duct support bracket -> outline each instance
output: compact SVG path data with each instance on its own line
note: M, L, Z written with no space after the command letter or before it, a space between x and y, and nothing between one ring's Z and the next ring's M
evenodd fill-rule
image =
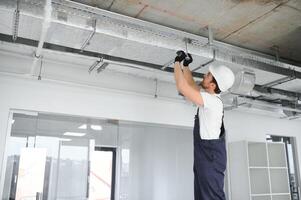
M19 23L20 19L20 12L19 8L20 0L17 0L17 3L16 8L14 12L13 21L12 39L15 42L18 36Z
M92 19L92 26L93 30L85 41L80 49L80 51L83 51L86 47L87 46L89 45L91 40L95 34L96 32L96 27L97 21L96 19Z
M99 57L89 68L88 73L89 71L89 75L98 65L100 65L98 64L103 62L103 58L101 57Z

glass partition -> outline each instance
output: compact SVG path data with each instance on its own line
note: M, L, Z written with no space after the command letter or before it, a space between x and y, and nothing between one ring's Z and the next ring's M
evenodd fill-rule
M81 117L42 113L29 114L14 112L11 132L6 144L7 155L5 159L6 165L2 200L16 199L21 200L34 200L38 199L49 200L94 200L98 199L105 200L172 200L193 199L193 152L192 129L180 127L102 119L96 119Z
M95 146L111 146L112 149L116 149L117 137L117 125L104 120L89 119L80 117L76 117L47 114L30 114L14 113L12 123L11 132L6 144L7 152L5 176L2 199L7 200L15 199L18 200L35 200L39 199L52 200L74 200L97 199L91 189L98 191L97 195L109 200L113 199L112 186L114 188L112 175L113 169L112 164L117 158L105 159L111 155L101 155L96 153ZM103 174L107 174L104 180L108 182L107 190L103 190L103 185L95 184L93 177L102 178Z

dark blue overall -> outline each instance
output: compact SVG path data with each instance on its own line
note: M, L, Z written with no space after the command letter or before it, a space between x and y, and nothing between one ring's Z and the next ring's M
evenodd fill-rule
M225 173L227 159L226 154L225 137L225 133L224 124L222 119L221 131L219 139L207 140L203 140L200 135L199 112L199 108L198 110L195 119L193 134L194 134L194 164L193 168L194 174L194 200L225 200L225 194L223 189L224 185L224 171Z

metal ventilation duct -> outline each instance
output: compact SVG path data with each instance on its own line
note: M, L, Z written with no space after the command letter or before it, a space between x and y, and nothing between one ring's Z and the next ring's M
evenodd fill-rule
M158 47L171 50L185 49L186 45L184 41L190 41L187 45L190 53L207 58L213 58L213 50L215 50L215 60L223 62L241 65L287 76L294 74L296 78L301 79L301 72L292 70L297 66L278 61L262 54L258 55L258 53L243 49L219 42L213 41L213 45L208 45L208 39L203 37L151 23L104 10L65 0L52 0L53 9L52 20L53 23L88 31L87 37L83 41L82 47L86 40L92 33L105 35L121 39ZM43 18L43 9L44 1L40 0L29 0L25 2L21 0L20 5L21 13L27 15L35 17L40 19ZM10 9L15 9L17 4L9 0L1 0L0 6ZM63 41L54 41L59 45L63 45ZM96 19L95 27L89 24ZM98 49L87 49L91 51ZM61 31L59 34L65 35ZM50 40L49 42L55 42Z
M256 79L254 71L253 71L245 69L238 72L235 77L235 81L230 91L232 92L232 93L245 95L250 93L253 89L255 85L255 81Z
M68 44L63 40L69 37L68 32L53 32L51 36L57 36L55 40L46 37L46 41L49 49L55 47L64 51L69 49L71 53L76 53L94 57L103 58L109 62L125 62L131 65L141 65L151 68L160 70L163 67L153 64L140 62L128 59L124 59L98 53L98 49L92 45L88 45L93 38L98 36L127 41L131 41L151 46L154 46L169 50L185 49L186 44L191 54L210 59L214 58L215 60L232 64L237 64L294 78L301 79L301 73L292 69L298 66L274 60L269 56L215 41L210 44L207 38L191 34L166 27L132 18L96 8L65 0L52 0L52 17L51 26L59 27L72 34L74 30L80 30L79 38L80 38L78 47L72 43ZM30 23L42 24L44 17L45 0L21 0L17 5L17 0L13 1L9 0L0 0L0 11L10 12L12 18L17 9L21 15ZM257 85L254 86L254 78L251 73L245 73L237 87L241 94L245 94L249 92L253 86L257 93L252 92L251 95L256 96L263 96L269 99L283 99L293 101L301 98L300 94L292 93L271 88L267 88ZM281 105L287 110L295 112L300 112L300 105L294 108L289 105ZM11 27L13 32L15 33L14 38L16 38L18 23ZM35 42L40 39L28 34L29 38L24 38ZM261 104L256 99L251 101L250 105ZM266 102L264 106L275 108L274 104ZM196 76L201 76L201 73L195 73ZM172 71L168 67L165 71ZM3 32L8 35L7 30ZM42 26L38 26L40 31ZM280 107L276 105L277 110Z

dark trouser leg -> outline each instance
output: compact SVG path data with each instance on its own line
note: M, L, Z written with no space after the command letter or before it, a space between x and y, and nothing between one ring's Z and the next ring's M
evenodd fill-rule
M200 197L200 185L197 174L196 173L198 172L194 172L194 200L201 200Z

